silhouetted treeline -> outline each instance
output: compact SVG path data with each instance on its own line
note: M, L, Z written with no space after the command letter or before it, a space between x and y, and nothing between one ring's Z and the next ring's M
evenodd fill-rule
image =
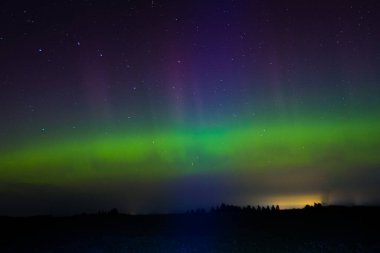
M255 206L251 205L242 206L232 205L223 203L218 206L208 209L202 208L192 209L185 212L187 214L270 214L270 213L274 214L280 212L281 210L279 205L274 205L268 206L270 205L263 206L259 205ZM82 213L81 216L93 215L100 216L112 216L127 215L129 214L124 214L120 212L116 207L108 211L101 210L96 213L97 214L92 214ZM299 210L316 210L324 208L321 203L314 203L314 205L307 205L302 209L296 209Z
M207 211L203 208L189 210L187 213L190 214L198 214L209 213L213 214L224 213L274 213L280 211L280 207L278 205L274 206L275 205L269 206L270 205L264 206L250 206L252 205L243 206L231 205L223 203L221 205L214 207L213 207Z
M183 214L188 215L198 215L205 214L214 215L223 214L244 214L251 215L289 213L305 213L309 212L318 213L327 213L335 212L333 213L346 212L355 212L362 209L366 210L366 209L372 207L362 207L358 206L354 207L337 206L325 206L320 203L315 203L312 205L307 205L303 208L299 209L281 209L279 205L270 205L263 206L259 205L255 206L251 205L242 206L232 205L223 203L218 206L213 207L208 209L202 208L192 209L187 211L183 213L172 213L179 215ZM107 211L102 210L95 213L83 213L78 216L88 216L111 217L124 216L128 216L131 214L120 212L116 207ZM170 213L166 215L171 215Z
M187 211L188 214L198 214L209 213L213 214L224 213L275 213L280 211L280 209L279 205L263 206L258 205L254 206L249 205L243 206L231 205L223 203L221 205L214 207L213 207L207 211L204 208L194 209Z

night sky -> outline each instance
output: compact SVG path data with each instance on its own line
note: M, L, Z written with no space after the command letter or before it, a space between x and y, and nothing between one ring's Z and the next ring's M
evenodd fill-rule
M200 207L207 208L222 202L241 205L278 204L284 208L319 202L330 204L380 204L380 33L380 1L260 1L256 0L180 1L158 0L100 1L3 1L0 7L0 215L69 214L117 208L128 213L173 212Z

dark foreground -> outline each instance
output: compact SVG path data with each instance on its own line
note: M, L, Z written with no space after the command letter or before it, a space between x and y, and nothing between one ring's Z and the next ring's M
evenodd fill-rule
M218 252L363 252L380 252L380 208L358 207L351 208L335 207L324 207L294 210L254 212L236 211L171 215L149 215L133 216L116 214L90 215L84 215L60 218L56 217L0 218L1 235L0 240L0 252L89 252L93 253L108 252L161 252L170 253L203 252L207 253Z

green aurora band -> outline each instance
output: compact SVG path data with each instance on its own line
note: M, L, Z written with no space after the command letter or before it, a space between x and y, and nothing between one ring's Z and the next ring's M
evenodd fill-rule
M130 131L118 131L107 135L93 134L87 137L73 138L66 136L50 140L34 141L32 145L22 145L0 155L0 170L2 181L60 185L78 184L103 179L161 179L206 173L240 173L256 171L274 171L284 169L305 170L309 169L322 171L358 169L380 166L380 158L378 151L380 147L380 120L374 121L373 117L369 119L360 119L340 121L332 119L324 122L309 120L301 123L275 122L264 124L247 123L240 127L193 128L163 129L157 132L141 131L134 133Z

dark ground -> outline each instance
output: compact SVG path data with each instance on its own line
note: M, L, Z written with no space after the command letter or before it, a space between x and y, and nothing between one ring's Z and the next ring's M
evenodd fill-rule
M380 252L380 207L322 207L297 210L267 211L255 212L229 210L220 212L167 215L124 215L120 214L82 215L71 217L52 217L48 216L20 218L0 217L1 236L0 241L0 252L89 252L93 253L102 252L160 252L175 253L198 252L202 253L223 252L361 252Z

